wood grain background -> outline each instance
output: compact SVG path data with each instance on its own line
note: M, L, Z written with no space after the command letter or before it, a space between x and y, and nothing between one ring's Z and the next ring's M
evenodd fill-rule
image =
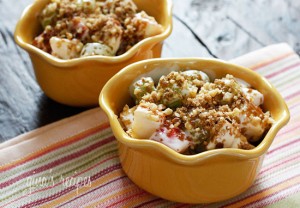
M243 0L239 1L233 0L174 0L173 15L174 28L172 34L165 42L162 57L214 57L227 60L273 43L286 42L290 44L299 55L300 53L300 0ZM10 139L20 134L58 120L78 113L87 109L69 107L56 103L45 96L36 82L29 56L14 43L13 36L15 26L25 7L33 2L33 0L0 0L0 142Z

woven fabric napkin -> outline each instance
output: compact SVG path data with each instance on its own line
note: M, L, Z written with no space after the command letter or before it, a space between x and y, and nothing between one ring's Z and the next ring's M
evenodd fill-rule
M152 195L137 187L123 172L119 161L116 142L109 125L107 118L100 108L93 109L14 138L7 142L0 144L0 207L32 207L36 206L47 207L188 207L261 207L265 206L278 207L300 207L300 87L300 59L287 44L282 43L266 47L233 60L232 62L249 67L264 76L271 81L287 102L291 115L290 123L279 132L266 155L261 171L252 187L239 196L223 202L206 205L190 205L171 202Z

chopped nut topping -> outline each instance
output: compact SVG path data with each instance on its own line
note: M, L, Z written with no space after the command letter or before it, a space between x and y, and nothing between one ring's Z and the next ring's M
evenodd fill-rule
M259 141L263 135L270 127L273 122L269 112L264 113L260 107L254 101L259 99L254 99L253 96L258 96L258 98L263 98L262 94L255 90L250 88L245 90L236 80L232 75L226 75L226 77L209 82L209 78L202 72L190 70L183 72L172 72L165 76L161 77L156 88L152 79L148 78L142 78L138 81L139 85L135 84L134 94L141 94L136 102L137 106L144 107L152 111L153 116L158 114L162 117L159 124L160 128L153 132L153 140L164 142L169 146L172 139L176 138L182 141L186 141L181 149L186 154L194 154L202 151L219 148L230 148L251 149L255 147L250 143ZM162 127L170 132L177 132L170 137L163 131L159 131ZM151 91L147 88L151 85ZM251 92L255 91L256 95ZM144 128L147 128L146 123ZM132 129L133 133L136 130ZM130 110L123 108L127 111ZM171 139L170 142L167 138Z
M91 0L52 0L45 7L39 15L39 19L44 30L42 33L33 40L33 45L55 56L58 54L54 52L49 42L51 37L56 37L62 39L76 39L84 45L88 43L100 43L109 46L112 50L112 55L120 55L124 53L141 40L147 37L155 35L162 32L162 26L158 24L154 18L148 15L143 11L138 11L138 8L132 0L105 0L101 1ZM98 53L88 53L90 54L99 55ZM67 57L63 59L73 58L75 57ZM106 53L100 55L107 55Z

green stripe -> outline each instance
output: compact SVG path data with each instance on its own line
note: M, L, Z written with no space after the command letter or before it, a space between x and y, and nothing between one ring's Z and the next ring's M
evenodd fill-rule
M272 83L273 83L275 87L279 88L279 87L287 84L291 82L290 81L294 80L298 78L299 78L300 74L299 73L299 69L298 71L299 65L298 67L293 69L293 70L297 70L289 74L294 76L289 76L288 72L284 72L279 75L276 76L270 79Z
M12 178L11 176L16 175L19 173L25 171L23 170L27 170L27 171L35 168L36 167L40 166L40 163L42 166L42 163L48 162L49 158L54 158L58 155L65 154L65 153L70 151L71 150L77 150L78 148L82 148L81 144L84 144L85 146L89 145L89 140L93 139L98 136L97 135L93 135L89 137L87 137L86 141L80 141L78 144L74 143L74 147L71 145L66 147L60 148L44 155L40 156L39 157L27 162L24 164L18 166L11 170L5 172L5 175L1 177L0 180L8 180L4 178L6 177L4 176L10 176L10 178Z
M79 173L81 169L78 168L83 168L87 166L91 166L98 162L99 162L98 157L101 157L105 155L109 155L111 153L115 153L117 152L116 149L114 149L110 151L104 153L99 156L99 155L95 158L90 159L92 160L87 160L87 162L70 170L66 172L61 172L61 174L55 175L50 175L53 176L53 181L54 179L55 184L61 181L60 180L61 175L66 175L63 177L67 177L69 175L75 174L74 173L75 171L73 170L78 170ZM29 187L25 188L24 188L0 200L0 202L1 202L10 198L18 194L23 194L28 188ZM49 176L48 172L47 174L43 174L40 176L38 177L42 177ZM25 183L26 180L22 180L22 184Z
M54 157L57 155L63 154L72 150L72 152L80 148L90 145L91 142L95 143L98 142L97 138L100 137L99 139L103 139L102 137L107 137L113 134L110 128L106 130L98 133L82 139L72 144L62 148L60 148L40 157L21 165L14 168L2 174L1 173L0 181L3 181L8 180L5 177L15 175L25 170L32 169L37 166L40 166L40 164L45 163L48 159L50 157Z
M273 204L266 206L266 208L281 208L286 207L290 208L295 207L293 208L300 207L300 192L298 192L291 195L292 196L287 196L287 197Z
M71 176L73 172L73 175L76 169L79 173L83 168L87 166L91 166L96 163L100 161L99 157L103 157L112 153L117 154L117 147L116 143L110 143L109 146L102 146L101 148L105 147L105 152L104 152L102 153L102 149L96 149L83 156L79 158L74 160L70 163L57 169L51 169L53 170L51 174L55 180L57 184L57 179L61 179L59 178L64 175L66 177L67 177L69 173ZM14 187L24 185L27 181L26 179L22 179L20 183L9 186L9 189L4 191L6 192L13 190L18 187ZM24 188L2 199L0 199L0 203L1 202L14 196L21 193L21 194L28 188ZM44 170L44 174L42 174L37 178L48 177L49 177L49 171L45 172ZM73 165L73 168L66 172L63 171L68 169L68 167L72 167ZM83 161L88 161L81 165L79 166L75 166L81 163ZM94 154L95 151L101 153L100 155L96 154ZM94 155L94 157L89 157L90 155ZM90 158L90 160L87 160L87 158ZM56 174L54 176L54 173L58 173Z
M289 57L284 59L279 62L271 63L271 65L270 64L261 68L262 69L257 70L261 75L265 76L276 72L277 71L282 70L280 69L290 66L291 64L292 66L293 60L296 64L298 60L295 59L295 57ZM271 66L273 64L276 65L275 67ZM289 63L288 64L288 65L285 64ZM264 68L265 67L267 68Z
M58 168L56 168L55 172L59 172L57 173L64 172L62 171L73 165L75 166L82 163L82 162L86 161L86 158L90 158L90 154L91 155L95 157L91 157L92 159L96 159L100 156L96 154L93 154L96 150L100 152L102 152L98 150L100 149L96 149L92 151L79 158L73 160L70 162L69 160L68 164L62 167ZM22 179L22 180L19 181L15 183L3 190L3 192L10 192L14 191L14 189L24 184L27 180ZM106 150L109 150L116 147L116 145L115 143L111 143L109 144L104 146L102 146L106 148ZM44 170L44 175L42 171L40 174L42 175L38 176L39 177L49 176L49 172L47 171L46 173ZM51 175L53 173L52 171ZM58 157L57 159L59 159Z

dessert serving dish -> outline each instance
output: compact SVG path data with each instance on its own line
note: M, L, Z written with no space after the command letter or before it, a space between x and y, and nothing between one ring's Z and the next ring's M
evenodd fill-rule
M100 106L106 112L114 134L118 142L119 153L122 166L125 172L132 181L145 190L153 194L166 199L179 202L190 203L207 203L221 201L235 196L243 192L251 186L260 170L265 155L277 133L289 120L289 112L284 100L274 87L264 78L257 73L247 68L223 61L215 59L191 58L173 58L168 59L159 59L145 60L129 65L112 77L103 88L100 95L99 100ZM130 94L130 86L138 79L142 77L151 77L155 80L163 75L167 75L171 71L185 71L188 70L199 70L207 74L211 80L219 79L229 74L248 84L261 93L264 97L264 101L261 107L265 113L268 110L273 120L271 127L262 136L259 142L254 144L254 148L247 149L231 148L212 149L191 155L182 154L162 143L153 140L137 138L129 136L124 129L124 125L120 120L120 115L125 105L134 106L135 104ZM141 124L141 129L148 126Z
M60 103L73 106L92 106L97 104L98 96L100 91L106 82L116 73L124 67L130 64L141 60L160 57L162 48L163 41L170 35L172 28L171 0L133 0L139 11L144 11L155 19L162 26L162 32L156 35L143 39L134 45L128 50L120 55L114 56L94 55L89 57L89 50L83 50L84 56L65 60L50 54L33 45L34 40L43 30L42 26L38 18L44 8L51 1L47 0L36 0L34 3L26 8L16 27L14 36L17 44L27 51L31 59L36 77L39 84L47 96ZM60 44L55 37L52 41L59 50ZM62 57L66 57L66 53L55 53Z

